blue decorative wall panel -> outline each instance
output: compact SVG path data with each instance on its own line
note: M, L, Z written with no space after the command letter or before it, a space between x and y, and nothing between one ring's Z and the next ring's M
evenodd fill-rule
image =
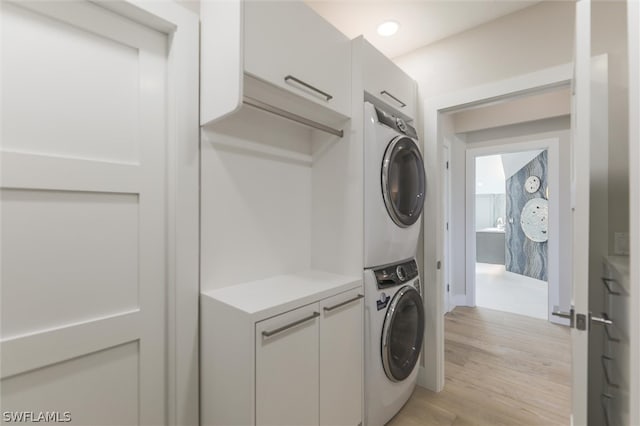
M506 270L512 272L527 276L544 281L548 280L547 264L548 248L548 242L535 242L526 237L521 227L520 222L522 209L529 200L535 198L546 198L546 191L548 183L548 176L547 172L548 156L546 149L511 177L506 180L506 209L505 242L506 246L505 255L505 262ZM528 193L524 187L525 181L530 176L538 176L541 181L540 187L536 193Z

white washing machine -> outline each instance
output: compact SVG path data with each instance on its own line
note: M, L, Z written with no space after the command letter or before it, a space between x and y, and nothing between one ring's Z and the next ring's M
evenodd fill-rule
M420 227L420 216L423 210L426 187L423 159L418 146L416 130L402 119L388 113L368 102L364 104L364 124L365 194L365 268L371 268L412 258L416 253Z
M418 371L418 363L424 335L425 319L417 262L413 259L398 264L394 264L384 267L365 270L365 426L381 426L387 423L404 405L415 388Z

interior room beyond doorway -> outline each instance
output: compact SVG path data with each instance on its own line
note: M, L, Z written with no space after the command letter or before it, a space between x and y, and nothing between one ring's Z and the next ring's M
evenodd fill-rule
M475 204L476 268L476 306L543 319L548 317L547 251L548 231L548 205L547 150L539 150L515 152L476 157Z

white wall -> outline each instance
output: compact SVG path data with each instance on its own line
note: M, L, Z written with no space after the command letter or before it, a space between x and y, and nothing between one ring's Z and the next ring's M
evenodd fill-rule
M491 127L496 127L520 123L526 121L538 120L570 114L571 110L571 94L569 88L558 90L537 94L524 96L506 103L493 103L463 110L455 114L454 119L456 131L460 133L485 129Z
M505 194L505 175L500 155L490 155L476 158L476 194Z
M542 3L477 27L394 59L394 61L417 81L423 98L459 90L464 88L498 80L569 62L573 53L574 2L542 2Z
M609 125L608 133L609 139L608 162L609 168L608 185L609 209L608 213L609 233L609 252L613 253L613 240L615 232L629 232L629 181L628 83L628 67L626 26L626 4L622 1L597 1L593 3L592 22L592 51L594 56L603 53L607 53L609 61L608 68L609 77L608 81Z
M516 76L553 66L571 62L573 57L575 2L543 2L435 43L394 59L396 63L417 81L422 99ZM594 56L604 53L609 55L609 184L609 248L613 251L613 232L628 232L628 138L626 36L626 4L620 1L594 2L592 52Z
M510 178L516 173L523 167L540 154L543 150L536 150L534 151L529 151L512 153L502 154L501 158L504 170L504 174L506 179Z
M312 185L310 131L304 127L289 125L281 120L275 120L264 113L247 108L227 119L203 129L201 145L201 292L309 268L311 264L311 199ZM304 161L305 155L310 162Z

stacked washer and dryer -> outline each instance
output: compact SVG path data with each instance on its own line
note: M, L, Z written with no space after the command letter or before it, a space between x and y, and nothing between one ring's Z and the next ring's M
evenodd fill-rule
M365 425L370 426L383 426L405 405L415 386L424 333L425 319L420 280L415 258L420 230L420 217L423 209L426 185L423 160L418 145L416 130L402 119L366 101L364 106L365 206Z

